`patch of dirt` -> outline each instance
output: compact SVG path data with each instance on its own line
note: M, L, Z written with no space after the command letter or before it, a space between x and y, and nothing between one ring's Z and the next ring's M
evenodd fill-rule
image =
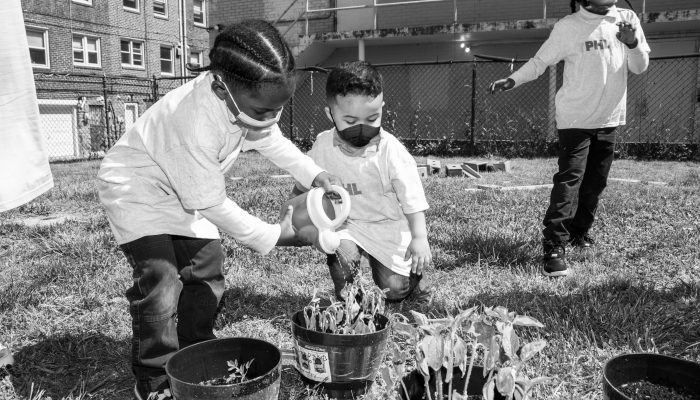
M633 400L700 400L700 396L683 392L679 390L645 381L639 381L623 385L619 388L621 392Z

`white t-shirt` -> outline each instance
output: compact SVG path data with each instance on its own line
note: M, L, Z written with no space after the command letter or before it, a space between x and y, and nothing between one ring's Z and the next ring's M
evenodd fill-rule
M539 77L549 66L557 64L561 59L565 61L563 85L556 95L556 121L558 129L578 128L583 129L594 129L606 127L614 127L626 124L627 75L629 70L635 73L640 73L647 69L650 49L647 43L638 18L633 11L612 6L606 16L595 14L583 8L571 15L566 16L556 23L547 41L541 46L536 55L511 76L516 87ZM615 36L619 30L617 22L629 22L636 28L637 47L631 50Z
M374 140L366 148L364 152L351 156L341 150L334 138L337 134L335 128L318 135L308 155L322 168L341 179L351 197L351 210L347 221L337 231L342 239L352 240L385 266L394 272L406 276L410 275L411 261L404 261L405 254L412 238L406 215L427 210L428 206L415 161L402 144L393 135L381 129L378 141Z
M52 188L53 180L47 156L45 140L40 129L39 112L25 29L20 1L0 1L0 4L0 86L0 120L2 124L0 131L0 212L12 209L33 199Z
M212 73L205 73L186 84L170 92L145 112L105 156L98 174L100 199L106 209L110 224L118 243L123 244L148 235L168 234L215 239L219 238L218 228L195 211L223 204L226 198L225 175L231 168L240 151L256 150L281 168L288 170L298 181L310 186L314 178L323 170L316 165L287 139L283 137L277 124L264 136L231 123L226 106L211 90ZM269 251L279 237L279 229L256 218L259 223L258 232L247 237L245 245L263 253ZM240 209L241 217L248 223L252 217Z

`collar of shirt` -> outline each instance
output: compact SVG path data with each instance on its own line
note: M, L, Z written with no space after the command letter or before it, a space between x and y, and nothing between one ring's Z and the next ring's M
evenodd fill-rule
M604 19L613 22L617 21L618 15L619 15L618 8L614 5L608 9L607 15L602 15L594 13L582 7L580 9L579 14L582 19L587 22L600 22L601 19Z
M351 145L338 136L337 128L333 128L333 146L338 148L346 155L352 157L367 157L377 153L383 130L380 129L380 134L371 139L369 143L365 147L358 148Z

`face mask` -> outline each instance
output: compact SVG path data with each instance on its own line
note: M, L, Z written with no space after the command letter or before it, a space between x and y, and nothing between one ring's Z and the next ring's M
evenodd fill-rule
M283 109L279 110L274 118L262 121L252 118L244 112L240 110L226 84L218 75L214 75L215 80L221 83L225 89L233 105L234 110L232 111L227 107L226 107L229 113L229 119L232 124L241 125L256 131L266 130L266 128L270 128L278 122L281 116ZM232 115L234 119L230 119Z
M380 127L376 127L364 124L359 124L351 126L342 130L338 129L334 120L333 122L340 138L351 144L353 147L365 147L370 141L370 140L380 133Z

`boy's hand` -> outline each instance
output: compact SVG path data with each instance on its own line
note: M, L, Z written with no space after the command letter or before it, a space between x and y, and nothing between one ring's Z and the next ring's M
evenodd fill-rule
M331 185L343 186L342 181L336 176L332 175L325 171L323 171L316 176L313 181L312 184L313 187L322 187L326 193L333 196L334 199L338 195L333 192Z
M489 86L489 91L492 95L493 94L497 91L504 91L512 89L515 85L515 83L513 79L509 78L504 78L506 79L502 79L492 82Z
M406 261L410 258L412 261L411 268L411 272L417 275L421 275L423 271L432 261L432 257L427 238L422 238L413 238L410 243L406 252L404 260Z
M629 48L632 49L636 47L638 43L636 36L636 28L632 27L634 26L628 22L617 22L619 29L618 33L616 34L617 38Z

